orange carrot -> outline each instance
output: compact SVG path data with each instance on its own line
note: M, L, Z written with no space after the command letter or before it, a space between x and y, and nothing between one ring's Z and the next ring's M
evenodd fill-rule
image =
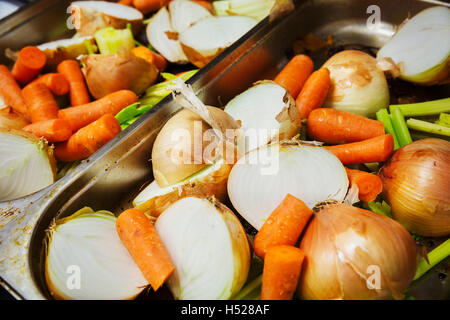
M299 94L296 100L297 107L299 111L300 117L302 119L307 119L311 111L317 108L321 107L327 95L330 84L330 73L328 69L324 68L320 68L320 69L312 73L306 82Z
M144 213L136 209L128 209L120 214L116 222L117 233L144 276L156 292L161 286L171 275L174 272L175 268L170 256L151 221L146 217Z
M312 110L308 117L307 127L309 137L322 142L333 144L337 144L355 142L364 140L383 135L385 134L384 124L381 121L369 119L365 117L347 112L329 108L321 108Z
M394 146L392 134L388 134L376 137L358 142L324 147L333 153L344 165L349 164L353 164L377 162L382 162L387 160L393 152Z
M157 69L161 71L165 69L167 65L167 62L165 58L159 54L153 51L146 47L142 46L138 46L138 47L133 48L131 52L136 56L145 60L149 62L157 67Z
M26 86L22 91L23 96L27 104L28 108L28 114L30 118L32 123L38 122L46 120L55 119L58 117L58 112L59 108L57 103L54 98L49 88L44 84L39 82L37 83L32 83Z
M133 0L120 0L116 3L129 6L133 6L132 5Z
M6 66L0 64L0 96L4 101L6 105L11 107L17 112L26 116L27 112L27 106L25 101L22 95L21 89L10 72Z
M210 1L202 0L193 0L193 1L202 6L210 12L214 14L214 9L212 3Z
M312 210L307 207L304 202L295 197L288 193L279 206L274 210L256 235L254 241L254 250L257 255L263 259L268 248L275 245L294 245L297 241L312 214Z
M348 178L350 182L350 187L356 185L358 188L358 198L363 201L367 202L375 200L377 196L381 193L383 188L382 181L377 175L373 174L363 171L345 168L347 173Z
M44 52L34 46L28 46L23 48L19 51L18 58L13 66L12 73L14 77L20 84L24 85L28 83L35 78L46 64L46 56Z
M107 95L102 98L87 104L66 108L59 111L58 118L64 119L68 121L73 132L81 128L98 119L105 114L110 114L115 115L124 108L138 101L138 98L135 93L129 90L120 90Z
M40 82L44 84L51 90L53 94L58 95L64 95L68 93L69 91L69 84L65 77L61 74L57 73L48 73L38 78L31 83L35 83Z
M300 54L291 59L288 63L275 78L273 81L285 87L295 100L308 79L313 70L313 62L308 56Z
M57 119L47 120L38 122L25 126L23 130L31 133L39 138L43 137L49 142L60 142L68 140L72 134L69 124L65 120Z
M74 106L82 105L90 102L90 99L87 87L85 83L84 77L80 68L77 61L73 60L65 60L57 66L57 71L64 76L69 83L70 91L70 95L71 105Z
M110 114L106 114L99 119L74 133L67 141L56 145L55 148L54 153L57 159L61 161L68 162L79 160L89 157L91 155L116 136L121 130L120 124L116 118Z
M304 258L304 254L302 250L293 246L281 245L277 246L273 246L268 249L265 256L264 262L262 283L261 296L261 300L291 300L298 284Z
M144 14L150 13L158 10L167 4L170 0L133 0L133 4L135 8L142 12Z

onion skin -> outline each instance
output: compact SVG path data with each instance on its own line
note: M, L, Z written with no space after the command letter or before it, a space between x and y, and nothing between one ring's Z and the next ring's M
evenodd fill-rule
M6 108L0 109L0 128L7 129L15 129L19 130L29 124L29 121L23 116L13 111L12 108L8 107Z
M416 141L397 150L386 164L381 168L379 175L383 182L383 197L391 207L393 217L410 231L423 236L437 237L450 234L450 142L441 139L431 138Z
M409 285L413 279L417 266L417 251L415 242L406 229L397 222L382 215L355 207L339 203L325 205L319 209L310 223L300 244L300 249L304 251L306 257L298 287L298 297L304 299L319 299L323 300L340 299L350 300L363 299L401 299L403 292ZM369 266L379 266L380 284L379 289L369 289L367 284L374 272L369 270Z

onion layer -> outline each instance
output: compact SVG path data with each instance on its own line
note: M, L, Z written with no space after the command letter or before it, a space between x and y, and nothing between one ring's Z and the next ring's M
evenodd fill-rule
M301 241L300 249L304 251L306 257L298 287L298 296L303 299L345 299L349 300L360 299L387 299L392 298L401 299L404 291L409 285L413 278L417 267L417 251L415 242L407 230L395 221L382 215L348 205L335 203L319 207L308 227Z
M416 141L397 150L390 159L381 169L379 175L383 182L383 196L391 207L393 217L411 231L424 236L442 236L450 234L450 142L440 139L430 138Z
M5 108L1 108L0 111L0 128L7 129L15 129L19 130L29 124L29 121L23 116L19 114L14 112L11 107L7 107Z

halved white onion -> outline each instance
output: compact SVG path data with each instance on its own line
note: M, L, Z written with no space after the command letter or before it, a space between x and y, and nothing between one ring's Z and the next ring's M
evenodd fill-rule
M250 253L249 244L244 230L240 222L230 209L217 202L203 198L187 197L176 202L162 213L156 221L155 226L176 268L174 273L167 282L172 293L176 299L185 300L209 300L228 299L238 292L246 281L250 264Z
M342 201L347 193L349 182L343 165L332 153L321 147L316 146L302 145L297 143L283 144L267 145L251 151L243 157L240 158L231 171L228 181L228 194L233 205L240 215L259 231L265 221L284 198L289 193L305 202L308 207L313 208L317 203L328 200Z
M105 211L95 212L91 209L86 207L66 218L57 221L50 231L45 268L46 280L50 291L56 299L73 299L88 300L95 299L104 300L131 299L138 295L148 284L141 272L122 243L116 231L116 218L112 213Z
M86 36L84 37L80 37L67 39L63 39L41 44L37 47L41 50L46 54L47 58L47 64L53 67L55 66L64 60L69 59L75 59L81 55L88 54L88 49L85 43L88 42L95 49L95 39L91 36Z
M193 1L185 0L174 0L169 3L168 7L170 14L170 18L172 27L174 31L179 33L185 30L198 21L212 16L210 12L205 8L197 3Z
M396 65L385 67L388 72L393 66L398 69L401 78L408 81L416 83L430 85L438 83L448 83L450 79L450 9L443 6L437 6L423 10L411 19L378 51L377 58L380 62L392 61ZM387 65L383 63L379 65Z
M225 106L224 111L233 117L236 121L241 121L241 125L244 133L238 142L241 154L243 154L258 147L266 144L273 140L278 140L289 139L298 133L300 121L297 108L293 99L283 87L271 81L264 81L256 84L252 87L235 97Z
M44 188L50 185L54 182L56 170L56 161L53 155L53 151L44 140L41 140L26 132L12 129L0 129L0 201L10 200L31 194Z

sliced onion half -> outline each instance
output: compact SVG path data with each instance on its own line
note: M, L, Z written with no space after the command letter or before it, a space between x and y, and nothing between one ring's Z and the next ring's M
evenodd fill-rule
M175 273L168 279L168 285L175 298L181 300L222 300L229 299L240 290L247 278L250 262L250 253L249 244L244 229L237 218L230 209L217 202L203 198L187 197L176 202L160 215L155 224L157 231L169 253L176 268Z
M228 194L233 205L240 215L258 230L273 211L289 193L305 202L308 207L313 208L317 203L328 200L342 201L347 193L349 182L343 165L332 153L321 147L304 145L294 143L290 144L273 144L253 150L239 159L232 169L228 181Z
M69 217L57 221L50 231L47 252L45 271L47 284L53 296L58 299L86 300L97 299L102 300L131 299L138 295L146 286L147 282L125 247L123 245L116 231L116 218L112 213L105 211L94 212L91 208L84 208Z
M171 23L174 31L179 33L185 30L198 21L212 16L210 12L207 9L193 1L185 0L174 0L169 3L168 7L170 14Z
M235 97L226 105L224 111L233 117L236 121L241 121L241 125L244 132L242 139L246 139L238 142L241 155L260 146L264 145L275 139L289 139L298 133L300 120L295 101L283 87L271 81L264 81L259 83Z
M61 61L68 59L75 59L81 55L88 54L88 49L85 42L88 42L95 49L95 39L91 36L85 36L87 37L82 37L67 39L63 39L41 44L37 47L41 50L46 54L47 58L47 63L49 66L56 67Z
M10 129L0 129L0 201L10 200L31 194L44 188L50 185L54 182L56 170L56 161L53 155L52 149L48 147L46 142L37 138L32 135L22 131Z
M438 83L448 83L450 79L450 9L442 6L437 6L423 10L406 23L378 52L377 57L380 66L387 71L394 69L400 73L400 78L415 83L430 85Z

